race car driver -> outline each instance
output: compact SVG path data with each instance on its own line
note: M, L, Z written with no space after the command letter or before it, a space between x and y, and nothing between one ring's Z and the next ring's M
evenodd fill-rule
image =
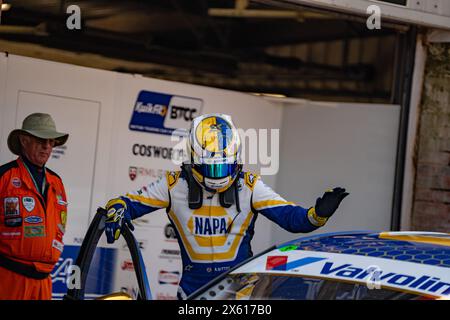
M240 138L230 116L222 114L205 114L194 119L190 129L186 148L190 154L190 161L183 163L180 171L167 172L165 176L156 181L137 190L109 201L106 206L107 216L105 231L108 243L112 243L119 238L122 225L126 224L134 231L131 220L161 208L165 208L169 219L175 228L182 255L183 274L178 289L178 298L183 299L214 278L252 255L251 242L258 212L290 232L310 232L324 225L336 210L341 202L348 194L344 188L333 188L317 199L315 206L306 209L284 199L264 183L258 175L242 171Z

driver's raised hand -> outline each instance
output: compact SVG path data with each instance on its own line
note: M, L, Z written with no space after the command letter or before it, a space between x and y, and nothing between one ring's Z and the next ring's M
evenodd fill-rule
M308 218L314 225L319 226L323 226L327 221L335 212L344 198L349 195L345 188L338 187L333 189L327 190L322 197L317 198L316 205L308 210Z
M134 230L134 227L131 222L131 217L127 209L127 206L125 201L119 198L111 199L106 205L107 212L105 224L105 231L108 243L112 243L120 237L122 225L126 223L128 227L132 230Z

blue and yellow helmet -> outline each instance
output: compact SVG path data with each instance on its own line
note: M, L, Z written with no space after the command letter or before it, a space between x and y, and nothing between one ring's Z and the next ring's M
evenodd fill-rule
M242 166L241 161L241 143L238 131L232 121L231 117L227 115L218 113L201 115L194 119L191 126L187 143L194 177L202 186L209 190L221 192L230 187L241 170Z

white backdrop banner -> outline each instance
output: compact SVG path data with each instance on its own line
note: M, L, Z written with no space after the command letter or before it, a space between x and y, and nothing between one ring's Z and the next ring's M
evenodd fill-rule
M32 112L49 112L56 121L57 129L70 134L69 140L63 147L55 149L47 165L62 177L68 196L68 211L67 232L64 239L66 245L62 256L53 273L54 297L61 298L66 290L65 281L70 265L74 263L87 228L97 208L104 205L108 199L151 183L165 171L179 168L172 160L182 160L184 148L171 139L171 133L176 129L187 129L195 116L206 113L219 112L230 114L238 127L247 130L263 129L267 131L280 128L282 108L249 94L153 79L11 55L0 57L0 163L5 163L16 158L8 149L6 141L9 132L20 127L24 118ZM142 249L153 296L157 299L174 299L181 274L180 252L175 236L164 211L160 210L135 221L136 228L135 235ZM92 267L87 297L92 298L105 293L122 290L136 295L136 284L130 271L130 260L121 244L107 245L103 236ZM271 245L270 232L272 223L263 217L256 222L253 252L259 252ZM246 168L259 172L261 166L256 161ZM264 177L267 184L274 186L276 175Z

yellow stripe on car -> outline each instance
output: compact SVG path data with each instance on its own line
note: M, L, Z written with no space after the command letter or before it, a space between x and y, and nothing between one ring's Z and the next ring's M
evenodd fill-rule
M433 236L432 234L428 235L414 234L413 233L409 234L397 234L390 232L383 232L379 234L379 239L383 239L406 241L434 244L439 245L446 246L450 246L450 233L448 238L440 237L439 235Z

